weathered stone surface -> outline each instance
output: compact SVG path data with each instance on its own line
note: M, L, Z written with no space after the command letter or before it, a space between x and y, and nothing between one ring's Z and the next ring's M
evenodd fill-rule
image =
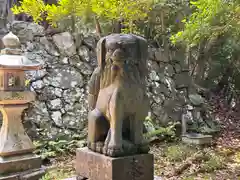
M102 155L91 151L86 148L78 149L77 148L76 165L76 171L79 176L85 177L91 180L133 180L131 179L140 180L150 180L154 179L153 170L153 155L149 154L144 154L124 157L118 158L113 158Z
M168 76L172 77L174 74L175 73L174 70L173 66L169 64L170 65L167 65L164 69L164 73Z
M90 61L90 52L89 48L85 46L81 46L78 51L78 53L82 59L88 62Z
M44 63L44 69L36 72L27 72L29 80L31 78L31 90L37 92L37 100L24 119L30 121L42 128L50 138L65 129L69 130L80 128L77 130L80 134L82 129L86 127L88 107L86 95L87 91L86 85L94 69L97 65L96 53L95 50L98 39L92 34L85 33L72 35L68 32L58 33L54 35L45 35L44 28L34 23L20 22L13 22L12 31L19 37L22 44L22 48L29 59L39 61ZM192 82L182 57L177 53L173 54L167 58L162 48L149 47L149 58L147 65L150 73L148 75L147 93L151 99L151 118L155 121L166 125L168 121L176 121L176 113L170 112L170 109L179 110L179 101L183 110L187 104L192 106L192 110L189 110L192 117L195 116L193 110L199 105L203 111L202 101L199 96L195 96L196 92L192 86ZM176 99L168 109L164 108L165 101L169 101L171 99ZM61 99L62 103L55 105L56 99ZM31 129L36 131L36 128Z
M44 36L45 32L43 27L37 24L33 23L24 22L24 23L21 21L14 21L12 24L12 32L17 35L20 40L20 42L25 43L29 41L33 41L34 37L37 36Z
M203 97L197 94L190 94L189 97L190 100L193 105L198 106L203 104L204 102L204 101Z
M207 144L211 144L212 140L212 136L211 135L195 134L186 134L182 135L182 141L188 144L195 144L200 145Z
M0 178L1 180L1 175L5 175L5 174L22 172L28 170L32 169L36 169L41 168L41 157L37 156L33 154L28 154L30 155L24 155L12 157L6 157L4 158L0 157Z
M41 37L40 39L40 43L44 46L45 50L51 55L56 56L60 56L59 52L58 52L54 46L47 38L48 37Z
M84 82L83 83L83 78L81 74L73 68L62 66L64 67L61 67L53 69L50 75L44 79L44 83L47 85L51 85L57 88L67 89L77 87L82 87Z
M23 172L21 172L9 175L3 176L5 175L1 176L0 174L0 180L20 180L18 179L25 180L38 180L42 178L46 172L44 168L38 168L40 169L35 169Z
M155 52L155 60L164 62L168 62L169 60L168 56L167 58L166 55L164 53L163 49L157 49Z
M63 180L88 180L86 178L80 177L74 177L65 179ZM162 180L162 178L158 176L154 176L154 180Z
M75 46L73 38L71 34L67 32L63 32L65 33L56 34L53 36L53 40L56 45L62 53L68 55L68 56L72 56L76 54L76 46Z
M177 74L175 77L176 87L179 88L189 88L187 87L191 86L192 80L191 82L191 78L188 74L188 72L183 72L185 73Z

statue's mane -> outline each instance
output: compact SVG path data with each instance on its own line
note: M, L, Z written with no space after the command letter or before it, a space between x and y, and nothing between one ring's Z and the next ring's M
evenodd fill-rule
M147 69L144 69L141 64L133 64L129 63L126 67L117 73L118 79L120 78L122 82L126 83L139 84L139 87L145 87L146 81L146 75ZM100 73L101 79L100 87L101 89L106 87L113 83L116 79L117 78L113 76L113 73L111 69L112 67L112 65L106 65L101 71Z

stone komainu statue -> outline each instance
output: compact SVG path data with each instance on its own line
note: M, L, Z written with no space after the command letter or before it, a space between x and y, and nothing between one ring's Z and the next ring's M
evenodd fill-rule
M97 45L97 53L98 65L93 73L89 83L89 94L88 98L90 109L88 120L88 148L94 151L105 154L105 155L114 157L140 153L147 153L149 150L147 144L143 143L143 122L149 110L149 102L146 93L147 59L148 53L148 46L145 39L135 35L129 34L113 34L100 39Z

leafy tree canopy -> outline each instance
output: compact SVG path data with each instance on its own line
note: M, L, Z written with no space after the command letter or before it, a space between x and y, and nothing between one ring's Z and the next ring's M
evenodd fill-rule
M234 37L239 37L240 33L240 0L196 0L190 2L193 10L193 12L190 16L185 18L183 22L185 26L183 31L179 31L177 34L173 35L171 39L173 43L182 42L190 46L190 47L194 46L198 44L202 41L210 39L215 38L221 35L230 35Z
M98 19L104 19L108 21L112 21L124 19L124 23L127 25L131 25L136 20L142 19L146 17L147 13L150 9L153 0L92 0L60 0L57 4L49 5L44 3L43 0L23 0L20 6L13 6L12 10L14 14L25 13L33 17L34 22L38 23L46 19L51 24L55 26L64 18L70 16L75 17L79 17L85 21L94 17Z

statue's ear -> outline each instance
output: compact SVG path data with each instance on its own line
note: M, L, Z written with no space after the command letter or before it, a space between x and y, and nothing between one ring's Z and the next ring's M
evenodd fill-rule
M146 60L148 57L148 45L147 41L143 38L142 37L138 37L138 49L140 53L139 53L141 57L139 58Z
M139 55L139 60L140 60L138 65L139 67L139 69L144 77L145 76L148 74L146 74L147 72L147 67L148 51L148 45L147 41L143 38L142 37L138 37L137 40Z
M106 38L104 37L100 39L97 44L97 57L98 65L101 69L105 69L104 68L106 62L105 60L106 54L106 45L105 47Z

